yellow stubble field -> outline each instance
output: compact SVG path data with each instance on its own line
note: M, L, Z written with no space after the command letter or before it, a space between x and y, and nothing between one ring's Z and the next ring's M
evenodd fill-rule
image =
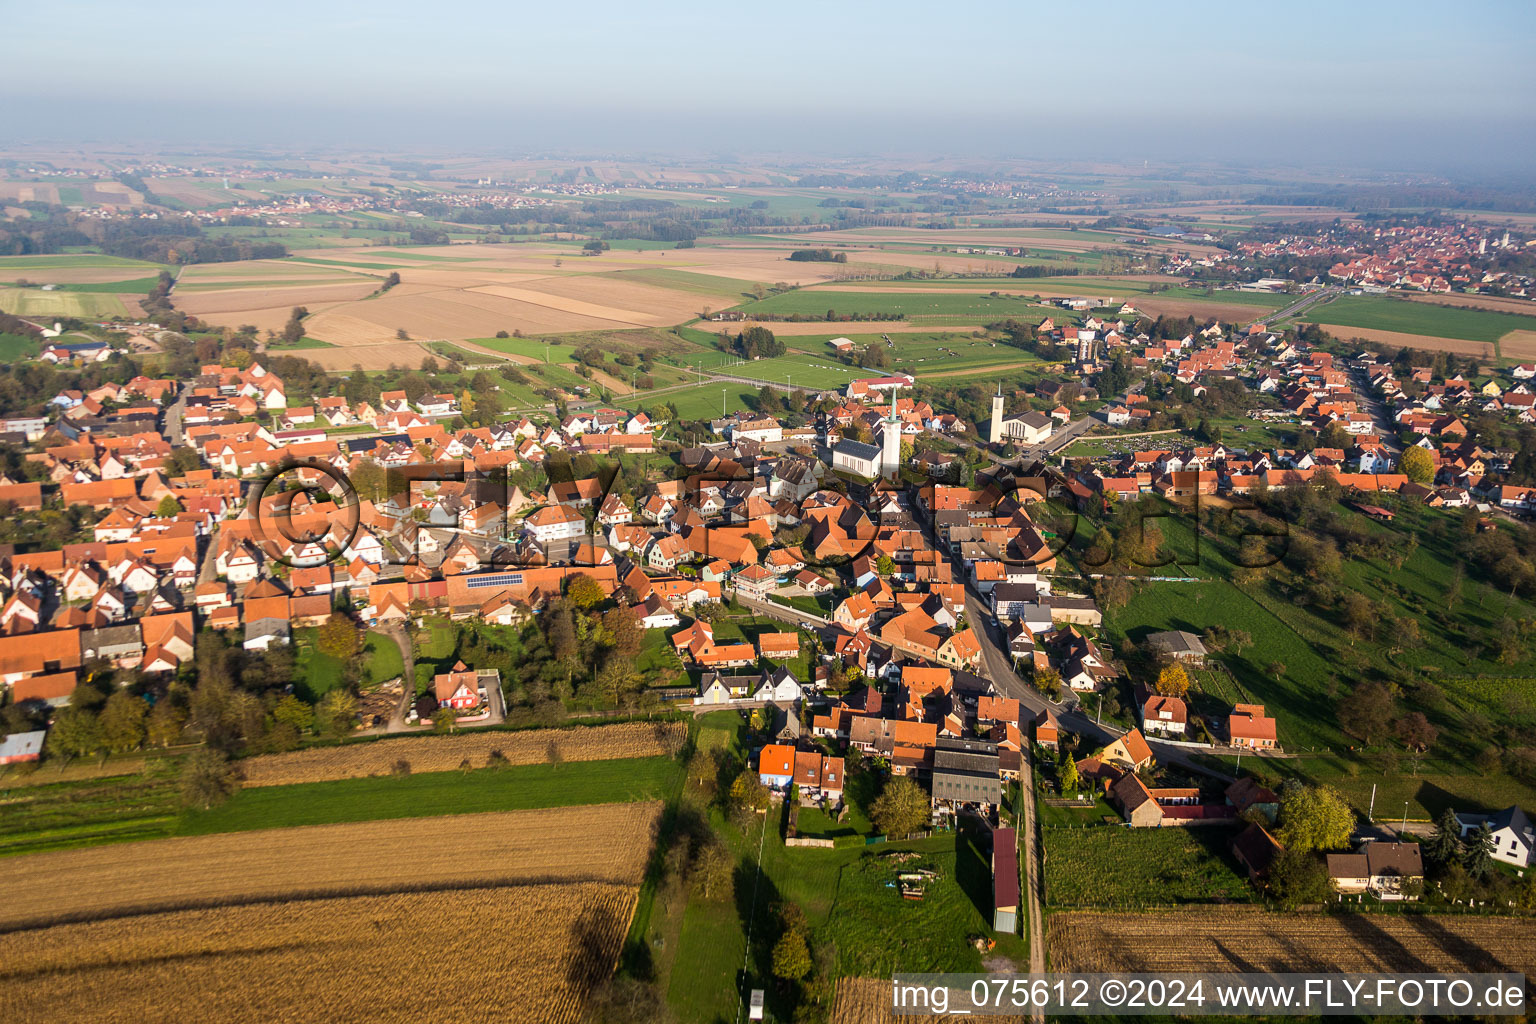
M631 916L661 804L655 802L332 825L148 842L9 858L0 873L14 898L0 912L0 1012L10 1021L237 1022L497 1021L562 1024L580 1019L586 994L612 972Z

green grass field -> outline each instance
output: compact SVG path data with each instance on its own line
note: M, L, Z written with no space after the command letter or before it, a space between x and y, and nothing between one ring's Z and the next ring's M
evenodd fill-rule
M713 275L663 268L645 268L632 270L613 271L598 275L625 281L640 283L703 296L729 296L735 294L746 297L745 282Z
M721 353L719 359L713 362L706 356L701 365L705 372L711 371L763 381L780 389L795 387L822 389L835 389L843 387L849 380L869 375L868 371L839 364L835 365L812 357L787 355L782 357L760 359L751 361L741 360Z
M278 341L268 343L267 348L271 350L308 350L330 348L337 347L328 342L306 336L293 343Z
M0 288L0 310L22 317L71 317L86 318L128 316L128 311L117 295L110 293L62 290L46 291L36 288L13 288Z
M152 763L148 772L113 778L31 785L8 786L0 781L0 856L36 852L102 843L162 837L171 833L177 821L177 761L169 758Z
M470 773L444 772L344 780L241 790L224 805L208 811L186 811L176 824L175 835L193 835L294 826L659 799L675 788L682 770L680 764L667 756L479 769Z
M1043 830L1046 855L1045 884L1047 906L1054 908L1109 908L1118 909L1214 902L1251 902L1254 893L1225 846L1234 832L1230 827L1219 825L1135 829L1117 826L1093 825L1080 828L1056 827Z
M0 361L11 362L27 358L35 357L40 352L40 340L34 336L3 333L0 337Z
M1536 330L1536 317L1483 310L1462 309L1382 296L1345 296L1306 311L1303 319L1341 326L1488 342L1497 342L1502 335L1514 330Z
M57 291L81 293L146 294L158 284L158 276L151 276L107 282L77 283L61 283L56 286ZM10 285L15 282L5 282Z
M318 628L308 627L294 630L296 657L296 692L303 699L312 702L342 682L343 663L319 650L314 646ZM362 685L377 684L400 675L403 669L403 660L397 644L385 634L369 631L366 635L362 656L364 661L361 679Z

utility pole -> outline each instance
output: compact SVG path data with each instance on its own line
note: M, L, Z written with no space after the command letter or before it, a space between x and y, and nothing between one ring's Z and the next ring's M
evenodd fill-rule
M1375 796L1376 796L1377 785L1373 784L1368 810L1367 818L1368 822L1373 820L1373 813Z
M726 402L727 390L726 388L722 388L722 418L726 417Z

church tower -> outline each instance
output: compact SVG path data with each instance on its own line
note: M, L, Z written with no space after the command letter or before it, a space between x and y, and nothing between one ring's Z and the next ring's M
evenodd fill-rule
M989 438L989 442L994 444L1001 443L1003 439L1003 428L1004 400L1001 389L1001 383L999 383L997 393L992 400Z
M879 471L882 477L893 478L899 476L900 469L901 421L897 413L897 389L893 388L890 414L883 421L881 442L882 446Z

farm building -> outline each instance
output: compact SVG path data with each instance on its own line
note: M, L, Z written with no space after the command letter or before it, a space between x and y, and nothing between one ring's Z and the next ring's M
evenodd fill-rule
M997 745L986 742L945 738L938 740L934 750L932 774L932 802L934 809L955 812L964 809L985 811L1000 805L1002 793Z
M1158 649L1174 660L1188 664L1197 665L1204 663L1207 652L1199 637L1184 631L1166 631L1151 634L1146 641L1148 645Z
M1013 934L1017 929L1018 913L1020 894L1020 876L1017 857L1016 834L1013 828L1000 828L993 831L992 865L994 892L994 913L993 930Z
M45 733L41 730L19 733L15 733L0 739L0 765L39 760Z
M1266 829L1256 824L1251 824L1231 841L1231 850L1234 856L1247 871L1251 881L1257 882L1266 878L1274 861L1284 848Z

